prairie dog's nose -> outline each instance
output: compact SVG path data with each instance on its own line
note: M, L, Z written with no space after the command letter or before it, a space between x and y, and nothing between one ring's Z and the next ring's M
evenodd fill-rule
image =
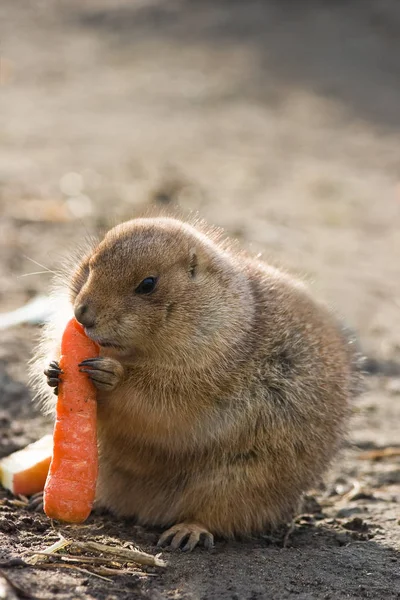
M94 311L88 304L82 303L75 307L74 311L75 317L79 323L80 323L85 327L89 328L95 326L95 316Z

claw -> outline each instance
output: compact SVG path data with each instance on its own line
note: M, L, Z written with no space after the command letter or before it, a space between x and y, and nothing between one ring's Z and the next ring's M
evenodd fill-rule
M157 546L162 548L168 546L169 543L172 539L175 533L170 531L172 530L168 530L162 534L159 539L157 543Z
M186 544L182 547L182 552L191 552L195 547L200 540L200 538L197 533L191 533Z
M212 550L214 547L214 537L211 533L207 532L205 532L200 536L203 541L204 547L208 550Z
M86 359L80 362L78 366L86 365L90 365L93 363L98 363L103 361L103 357L96 357L94 358Z
M48 377L58 378L62 373L62 371L56 371L58 370L47 368L49 369L44 370L44 374Z
M89 365L84 365L82 369L81 367L79 370L81 372L91 373L94 369L99 371L113 375L114 375L114 372L109 370L103 369L95 369L95 367L90 368L92 367ZM79 366L81 366L80 364ZM87 367L89 368L86 368Z
M181 523L172 527L162 534L157 545L160 547L167 547L171 550L176 550L180 548L184 542L186 542L182 549L183 552L191 552L202 540L206 549L211 550L214 544L214 539L211 533L200 524Z
M102 371L106 373L114 374L114 371L107 369L104 368L105 361L102 357L100 358L86 359L80 363L79 363L78 367L84 367L79 371L89 373L92 369L96 369ZM103 365L100 368L99 365Z
M62 370L59 366L55 361L53 361L49 364L48 368L44 370L44 374L47 376L52 376L57 377L64 372Z
M183 530L180 530L173 536L169 546L170 546L170 549L174 551L180 548L183 542L189 537L189 532L185 529L181 529Z

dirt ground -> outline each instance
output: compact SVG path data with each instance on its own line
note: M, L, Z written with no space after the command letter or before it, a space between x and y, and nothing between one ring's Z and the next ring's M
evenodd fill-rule
M217 542L214 554L200 548L191 554L166 554L166 570L143 569L132 575L117 575L106 581L73 569L10 566L9 560L46 548L58 538L46 516L30 512L4 492L0 501L0 570L20 587L17 597L100 599L147 598L183 600L340 599L347 598L400 599L400 473L398 456L377 459L366 451L400 446L400 259L400 6L397 0L337 2L274 0L94 0L24 1L2 0L0 7L0 311L12 310L50 287L51 273L26 276L44 268L57 271L63 256L91 232L137 214L150 205L179 205L186 211L195 210L212 223L222 226L248 246L305 277L316 291L356 332L376 374L367 377L367 391L354 405L348 444L319 489L312 491L284 548L284 531L249 541ZM21 326L0 332L0 457L51 431L51 425L30 401L26 365L35 348L36 327ZM129 541L154 554L157 532L95 513L83 527L56 527L69 537Z

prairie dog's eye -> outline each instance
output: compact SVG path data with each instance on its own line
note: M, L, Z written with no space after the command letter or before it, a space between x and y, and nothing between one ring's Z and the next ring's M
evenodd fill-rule
M157 278L155 277L147 277L139 284L135 290L136 295L137 294L144 294L142 295L150 294L155 288L157 282Z

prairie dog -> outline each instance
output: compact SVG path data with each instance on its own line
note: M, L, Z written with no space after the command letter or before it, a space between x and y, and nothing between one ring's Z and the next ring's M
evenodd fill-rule
M325 307L314 301L305 285L292 277L237 249L217 232L170 218L138 218L112 228L99 243L84 257L69 281L69 309L86 328L86 334L101 345L100 358L81 365L98 389L98 437L100 462L97 502L120 516L136 516L139 523L169 527L158 543L191 550L201 539L211 547L214 534L226 537L260 532L290 519L302 494L317 481L338 449L356 379L354 347ZM47 357L38 356L34 368L41 373L51 359L57 359L59 342L50 326L43 334ZM46 371L50 385L56 386L60 375L54 365ZM44 376L40 375L40 385L51 398ZM68 310L61 309L65 320L69 317Z

